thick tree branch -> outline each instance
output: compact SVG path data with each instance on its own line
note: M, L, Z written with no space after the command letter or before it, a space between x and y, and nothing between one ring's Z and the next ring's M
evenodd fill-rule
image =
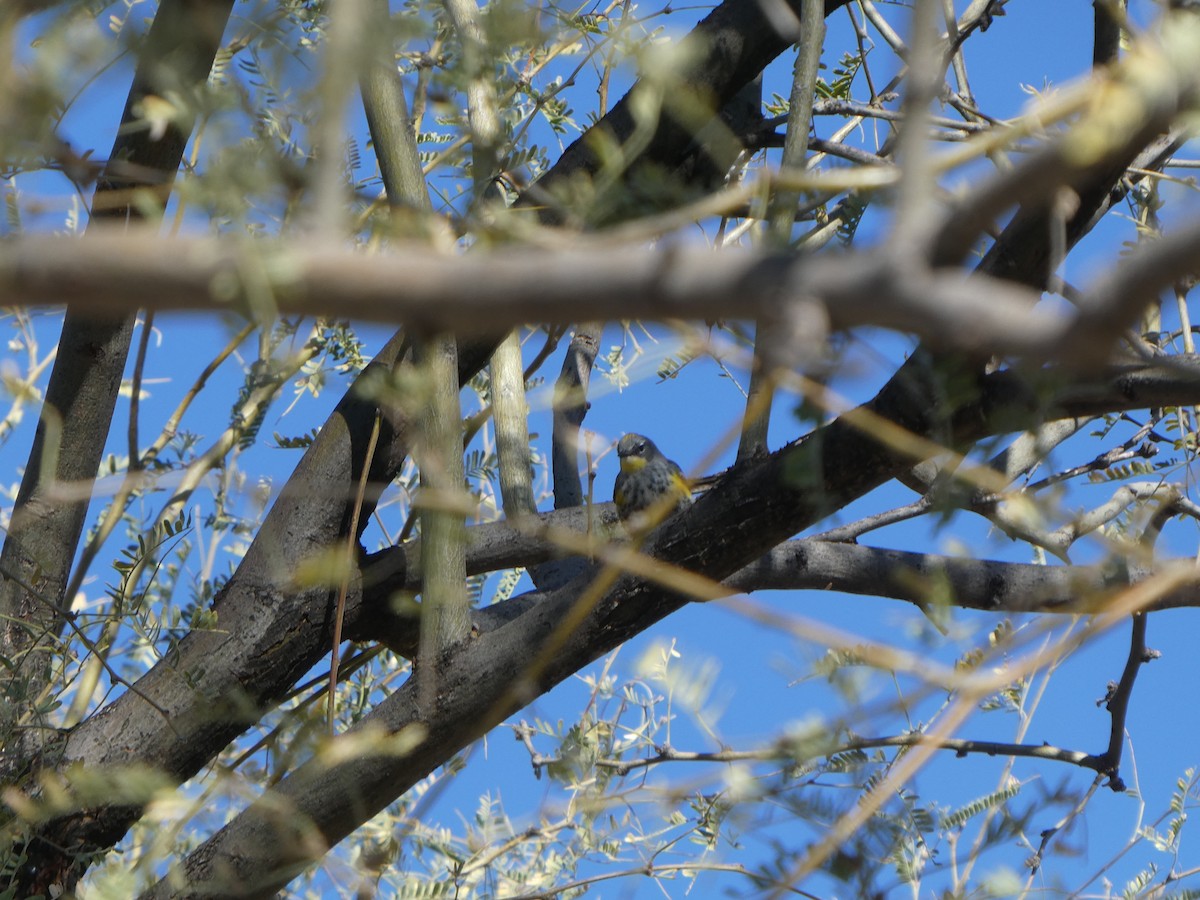
M368 60L360 79L360 89L369 129L389 203L396 207L405 207L428 213L432 209L422 171L415 133L404 92L403 83L395 61L395 49L389 40L381 46L367 45L373 56ZM371 0L369 26L383 36L391 37L388 0Z
M526 395L526 380L522 366L521 342L518 331L513 329L497 348L490 361L490 393L494 425L502 504L506 517L513 519L536 512L532 481L532 450L528 427L528 403Z
M1109 64L1119 59L1122 27L1121 20L1125 14L1125 0L1098 0L1094 5L1093 66L1101 66Z
M419 509L423 534L422 567L427 575L423 590L422 663L432 666L441 652L468 635L470 602L466 591L464 548L465 514L470 507L464 492L463 436L456 339L444 335L423 340L417 358L417 372L424 377L426 390L403 398L415 407L419 402L421 430L416 456L420 471Z
M599 347L604 323L600 321L580 322L572 337L559 375L555 383L553 401L553 426L552 459L554 503L555 510L583 506L584 492L579 472L580 430L589 408L588 393L590 378Z
M791 300L821 301L834 328L874 325L910 331L940 345L966 350L1045 356L1083 352L1071 339L1073 319L1032 308L1038 295L1005 282L899 267L878 253L841 257L797 258L757 252L596 247L547 251L523 250L438 257L425 248L370 257L321 246L246 244L200 240L157 241L109 236L79 242L43 237L22 238L0 245L0 288L4 303L54 302L68 296L97 310L118 311L139 303L158 310L242 308L242 273L254 272L256 284L274 272L277 308L248 312L330 314L369 320L399 322L424 330L454 329L464 334L486 334L531 321L564 324L582 319L717 319L728 313L729 296L739 297L739 315L781 319Z
M5 242L0 248L0 292L5 303L53 302L67 296L98 310L115 313L139 305L164 310L239 308L243 273L274 272L278 311L402 322L424 329L453 328L465 334L489 334L530 320L563 324L582 318L715 319L728 312L728 297L739 296L739 315L778 317L794 302L821 302L834 329L873 325L911 332L938 346L972 352L990 351L1088 365L1100 363L1114 341L1156 295L1183 278L1200 274L1200 223L1188 223L1157 240L1144 243L1096 280L1072 316L1031 308L1038 296L1006 281L925 271L877 253L799 259L760 252L618 248L602 245L555 251L511 250L504 253L437 257L426 249L369 257L311 245L234 244L207 240L151 240L99 235L84 241L35 236ZM612 266L613 253L621 255L622 266Z
M678 58L685 61L666 84L654 79L640 81L598 125L568 147L554 167L521 201L528 206L539 205L540 220L547 223L571 222L580 225L612 218L612 198L605 198L606 206L582 215L573 207L569 213L558 197L570 194L571 181L581 174L593 175L603 169L605 151L613 147L626 148L626 163L672 171L688 151L694 135L711 117L711 111L722 109L772 60L798 39L802 0L782 0L766 3L725 0L678 44ZM640 146L632 146L648 108L662 108L652 133ZM825 16L846 5L849 0L825 0Z
M65 624L61 612L70 602L64 595L85 518L92 484L101 459L119 391L133 327L135 305L116 312L77 307L68 310L37 429L0 557L0 567L6 574L0 588L0 659L7 661L0 685L0 736L29 706L47 682L58 635ZM92 221L141 219L144 207L137 195L148 193L160 209L170 189L195 118L194 95L208 75L234 0L163 0L145 39L109 160L101 174L92 203ZM177 97L177 110L160 134L145 121L144 103L154 95ZM72 484L71 498L56 495L58 485ZM58 872L51 870L42 876L53 879Z
M1127 569L1117 561L1100 565L1052 566L969 559L885 549L816 539L785 541L723 581L731 593L750 593L761 590L824 590L905 601L921 606L936 604L1001 613L1051 613L1077 615L1094 609L1107 592L1128 583ZM352 637L358 641L379 640L406 657L415 653L417 617L394 611L389 600L394 594L419 592L422 587L419 540L368 556L364 566L362 612L355 616ZM564 529L581 535L587 526L587 512L581 508L542 514L537 524L499 522L467 529L467 573L480 574L510 567L536 565L562 554L564 541L555 536ZM490 631L523 613L537 598L533 593L473 611L472 626L478 632ZM1155 609L1200 606L1193 587L1184 587L1160 599ZM602 504L591 513L604 527L611 527L616 513L611 504Z
M551 458L555 510L579 509L586 510L585 500L591 500L591 482L586 493L579 472L581 426L590 406L588 395L590 379L603 332L604 322L580 322L572 336L558 377L554 385ZM528 571L537 589L546 590L561 586L577 576L585 567L581 557L548 558Z

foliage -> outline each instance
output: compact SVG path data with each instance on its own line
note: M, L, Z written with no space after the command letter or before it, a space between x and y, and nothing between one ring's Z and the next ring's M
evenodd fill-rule
M734 295L718 320L609 322L596 343L596 377L582 395L543 386L565 349L551 325L522 327L522 388L530 402L531 454L512 465L501 450L504 385L493 368L464 376L461 491L425 502L437 462L417 423L434 395L432 365L384 362L386 331L346 319L335 295L317 320L278 313L280 274L257 262L236 273L245 305L198 318L141 312L96 481L54 485L84 498L83 538L33 567L39 586L56 565L69 574L37 656L47 673L39 685L18 656L4 658L4 747L38 750L4 762L0 900L43 877L38 860L58 823L111 806L141 810L132 826L79 846L79 897L126 897L151 887L255 802L314 766L418 756L425 727L373 730L388 700L468 653L453 645L423 657L397 637L426 604L414 575L359 621L336 667L275 662L288 637L262 641L230 695L208 697L205 666L173 668L193 645L212 646L212 667L236 632L226 593L237 584L247 620L291 609L297 631L371 590L372 565L408 548L413 571L435 510L464 510L473 551L507 510L506 475L524 465L541 511L564 489L551 461L565 446L588 497L607 500L618 432L645 428L692 475L730 465L743 420L773 409L769 447L819 445L814 457L784 457L772 495L804 495L830 548L919 550L927 568L893 558L865 589L849 575L681 611L639 638L638 610L606 609L604 592L642 578L660 603L702 594L698 579L621 558L654 538L621 532L601 510L588 510L585 549L524 520L511 539L562 541L551 551L481 565L459 580L474 615L467 647L505 627L483 614L543 600L546 556L587 558L603 568L543 647L510 669L505 724L441 756L411 786L347 811L357 828L333 842L292 809L274 810L301 861L286 896L491 897L683 894L996 897L1022 895L1199 896L1187 822L1200 794L1195 767L1175 754L1137 769L1144 745L1186 745L1186 728L1129 719L1134 676L1155 657L1137 630L1163 595L1131 607L1136 588L1194 555L1198 399L1080 413L1068 436L1037 427L1064 414L1040 408L1055 384L1091 373L1054 357L938 353L896 332L868 326L828 335L828 320L749 317ZM778 174L780 134L794 119L787 75L768 68L752 122L699 131L713 111L698 108L684 33L709 11L616 3L588 8L493 0L464 31L451 3L403 0L356 33L331 2L239 3L203 86L146 98L122 132L189 125L190 140L167 204L151 189L127 192L128 217L164 218L165 231L247 242L318 237L370 258L418 245L431 255L550 248L611 225L626 243L785 253L790 258L881 252L924 257L930 223L965 201L989 202L967 268L1021 217L971 191L1069 138L1118 86L1076 66L1077 89L1048 87L1026 118L981 34L1010 30L1016 49L1037 37L1002 20L1003 2L973 12L938 50L946 65L918 139L897 155L909 110L908 6L846 3L831 20L814 93L813 146L793 185ZM0 32L18 51L0 79L0 166L7 238L84 231L87 194L103 179L111 88L147 50L148 23L174 0L90 0L0 16ZM1097 191L1114 211L1071 231L1095 185L1055 181L1056 198L1019 197L1053 225L1046 303L1088 310L1078 270L1126 265L1190 221L1196 191L1187 160L1141 159ZM28 448L47 392L62 312L16 307L6 313L3 522L11 549L20 546ZM128 764L58 766L53 751L136 696L163 721L235 718L241 730L194 768L161 766L131 733ZM411 119L404 124L431 203L388 195L378 138L350 98L369 61L383 52L401 79ZM1124 359L1184 358L1195 351L1185 277L1131 329L1112 329ZM820 456L829 424L900 371L923 407L949 412L926 430L888 419L888 388L849 429L872 448L857 457ZM631 641L554 685L547 662L593 614ZM969 406L995 373L1014 375L1042 418L969 431L992 411ZM994 567L987 588L954 576L955 562L1023 563L1033 586L1023 607ZM356 496L304 468L344 432ZM164 670L204 701L186 712L157 705L147 674ZM1129 42L1152 44L1178 20L1132 3ZM315 534L335 518L340 539L294 559L281 535ZM905 460L897 486L869 493L870 467L891 453ZM777 526L766 514L710 536L711 550ZM689 135L676 160L652 157L663 121ZM299 496L319 507L272 532L266 522ZM603 124L634 81L628 135ZM1077 576L1069 610L1047 586L1060 569ZM285 690L257 698L255 682L293 664ZM838 493L826 478L835 468L861 467L861 483ZM591 414L590 432L563 435L569 403ZM794 188L794 224L773 235L779 198ZM591 171L550 177L572 153L586 154ZM478 116L483 102L497 115L492 156ZM1167 125L1183 129L1195 105L1184 92ZM760 381L780 341L800 349ZM907 179L926 178L926 205L905 199ZM1159 686L1149 714L1183 706ZM839 591L877 594L867 616ZM1031 267L992 277L1041 285ZM965 64L990 74L973 96ZM71 427L49 409L42 431Z

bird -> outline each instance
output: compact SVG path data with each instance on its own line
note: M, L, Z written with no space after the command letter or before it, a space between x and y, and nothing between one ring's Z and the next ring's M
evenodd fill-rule
M681 508L691 503L691 488L679 465L665 456L652 440L641 434L628 433L619 440L616 448L621 468L614 485L614 499L620 519L628 525L644 527L656 524Z

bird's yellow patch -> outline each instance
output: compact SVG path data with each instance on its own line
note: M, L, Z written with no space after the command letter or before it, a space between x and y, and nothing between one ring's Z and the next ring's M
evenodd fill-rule
M621 471L627 474L631 474L639 471L645 467L648 461L645 458L636 456L629 456L621 459L620 463Z
M672 473L671 482L671 490L678 496L684 499L690 499L692 492L691 486L687 479L678 473Z

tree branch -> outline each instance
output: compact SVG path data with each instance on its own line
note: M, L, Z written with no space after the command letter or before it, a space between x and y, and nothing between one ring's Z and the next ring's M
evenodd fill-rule
M45 395L42 412L0 556L0 567L20 578L4 578L0 591L0 657L8 661L0 691L10 702L0 703L0 744L18 715L26 712L49 678L51 653L65 623L57 611L71 602L64 594L84 524L92 483L98 470L122 380L134 322L135 303L115 314L82 306L68 310ZM207 78L234 0L163 0L145 39L109 159L99 179L91 207L92 221L107 219L122 222L142 218L145 195L165 204L195 118L194 95ZM143 102L154 94L179 98L176 113L160 135L144 120ZM55 496L56 487L65 482L85 489L68 499ZM39 594L33 596L20 587L24 581L36 585ZM57 869L41 874L53 880Z
M834 329L871 325L913 332L936 347L1029 356L1086 366L1098 364L1149 301L1182 278L1200 274L1200 223L1192 223L1139 247L1096 280L1072 317L1032 308L1038 296L1010 283L978 275L968 278L898 264L878 252L839 257L795 258L757 252L617 248L601 245L555 251L511 250L501 254L435 257L426 249L369 257L313 245L217 242L205 239L161 240L97 234L85 241L37 236L6 241L0 250L0 298L5 304L53 302L67 296L96 310L114 314L141 305L158 310L243 308L242 273L273 273L277 309L248 312L331 313L368 320L404 322L424 330L454 328L467 335L492 333L529 321L564 323L581 319L720 319L732 294L739 296L740 315L778 317L791 303L820 301ZM621 255L622 266L612 266L613 253Z
M1110 737L1106 751L1101 757L1104 766L1097 771L1107 776L1110 788L1115 792L1123 792L1126 788L1119 771L1125 739L1125 726L1133 687L1141 667L1159 656L1157 652L1148 649L1146 642L1148 611L1140 610L1132 615L1130 645L1120 681L1110 684L1103 702L1109 712L1111 720ZM1146 527L1141 544L1147 553L1151 552L1164 524L1178 509L1181 495L1177 491L1174 496L1161 504ZM1152 574L1146 562L1140 560L1131 573L1131 581L1143 581Z
M1068 338L1074 325L1071 318L1032 308L1038 296L1006 282L897 267L879 253L800 259L768 253L690 249L616 248L602 244L548 252L528 249L438 257L425 248L367 257L324 246L191 239L159 241L108 235L77 241L43 237L18 238L0 245L0 303L56 302L65 296L110 313L141 305L156 309L242 309L253 315L284 313L331 314L365 320L401 322L426 332L451 329L470 336L501 331L528 321L564 324L585 319L717 319L727 312L728 297L739 296L739 315L778 318L794 299L822 302L833 327L843 329L869 324L914 332L937 345L966 350L1047 356L1062 350L1067 359L1082 352ZM273 272L275 307L267 311L243 305L242 273L253 273L256 285Z
M1105 764L1102 757L1045 744L1036 745L964 739L933 739L922 733L910 733L877 738L851 737L814 746L786 737L769 746L751 750L681 751L669 746L659 746L655 755L628 759L602 758L595 760L594 766L612 770L621 777L633 771L672 762L722 763L756 761L803 762L859 750L889 747L911 747L933 744L940 749L953 751L960 758L973 754L1040 759L1066 763L1098 771ZM530 753L531 763L537 775L543 767L561 762L558 757L545 756L537 752L532 742L534 730L523 722L513 728Z
M1001 613L1047 613L1076 615L1092 610L1108 591L1127 583L1126 569L1118 563L1078 566L1029 564L959 558L886 549L818 539L785 541L723 581L731 594L770 590L822 590L899 600L922 606L936 604ZM422 584L418 540L368 556L364 564L362 607L355 617L351 638L360 641L379 640L407 658L415 654L417 617L393 611L390 600L395 594L419 592ZM499 522L467 529L467 574L480 574L505 568L535 565L565 553L558 531L584 532L587 513L581 508L540 515L538 527ZM528 594L472 612L472 629L488 632L522 614L539 596ZM1199 604L1192 587L1184 587L1161 599L1155 609L1191 607ZM611 527L616 515L611 504L603 504L592 512L602 527Z

